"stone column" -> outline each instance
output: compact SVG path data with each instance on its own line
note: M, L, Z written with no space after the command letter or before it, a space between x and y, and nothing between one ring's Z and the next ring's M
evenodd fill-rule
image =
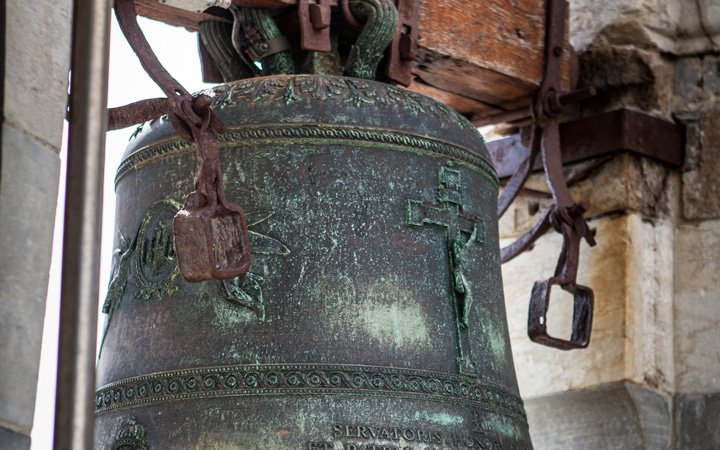
M68 0L53 1L26 0L6 2L4 96L4 115L2 125L0 198L0 449L28 449L33 418L42 332L45 308L60 169L59 153L61 145L63 121L67 102L71 17L72 2Z
M532 344L527 337L527 309L533 281L551 277L561 245L561 237L553 232L541 238L530 252L505 265L503 271L513 349L521 393L525 400L535 449L720 449L720 303L720 59L720 7L711 0L661 0L603 1L575 0L571 2L571 40L580 54L580 84L597 86L600 94L571 111L567 118L586 117L624 107L687 125L685 164L681 171L644 157L620 153L572 188L573 198L589 204L589 226L597 231L597 247L582 249L579 282L594 288L596 312L589 349L564 352ZM500 223L504 245L530 228L544 211L550 201L526 196L517 201ZM554 295L548 320L550 332L567 338L571 322L572 298ZM547 192L543 177L535 174L529 187ZM567 168L573 174L590 163L586 162Z

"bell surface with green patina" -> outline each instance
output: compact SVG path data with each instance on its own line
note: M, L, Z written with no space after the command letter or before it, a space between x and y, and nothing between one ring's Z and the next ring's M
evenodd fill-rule
M443 104L409 91L373 81L338 76L304 75L260 77L227 84L214 89L214 110L229 130L219 138L226 197L245 209L253 261L246 276L222 281L186 282L179 273L173 238L173 218L193 186L194 146L176 136L166 119L145 124L132 140L117 174L117 256L104 310L108 314L98 365L96 448L201 449L305 449L309 450L532 449L526 417L518 392L507 327L500 268L497 214L498 181L479 132L465 119Z

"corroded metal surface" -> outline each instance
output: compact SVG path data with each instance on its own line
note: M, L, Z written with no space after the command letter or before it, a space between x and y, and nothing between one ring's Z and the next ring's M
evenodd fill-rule
M143 443L150 449L172 448L193 449L531 449L527 424L514 373L502 292L496 209L498 182L481 138L473 126L449 108L418 94L367 80L325 76L277 76L242 81L217 88L213 109L229 129L218 138L228 201L243 198L253 259L248 275L229 280L189 283L179 276L173 245L172 220L190 186L195 163L193 145L178 138L165 119L146 124L131 143L117 174L117 260L105 307L108 317L98 370L96 449L109 449L132 418L147 429Z

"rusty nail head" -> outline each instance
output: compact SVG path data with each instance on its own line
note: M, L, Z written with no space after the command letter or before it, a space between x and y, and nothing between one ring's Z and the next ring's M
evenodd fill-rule
M331 51L330 28L331 11L329 0L319 0L315 3L310 3L310 0L298 0L297 5L301 36L300 42L302 50L306 51L327 52Z
M417 41L412 38L409 34L403 34L400 39L399 47L400 53L402 60L407 61L413 60L417 57L418 49Z
M309 4L310 12L310 16L313 28L317 30L321 30L330 27L330 9L319 4Z

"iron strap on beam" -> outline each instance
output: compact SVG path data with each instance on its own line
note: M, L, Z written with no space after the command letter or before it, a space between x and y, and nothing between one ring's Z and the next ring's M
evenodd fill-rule
M629 152L658 160L679 169L682 165L684 154L684 126L625 108L594 116L563 123L559 125L563 164L576 162L595 157L621 152ZM529 154L530 149L523 145L520 134L486 143L499 177L502 178L511 176ZM537 158L531 170L539 170L543 168L541 159Z

